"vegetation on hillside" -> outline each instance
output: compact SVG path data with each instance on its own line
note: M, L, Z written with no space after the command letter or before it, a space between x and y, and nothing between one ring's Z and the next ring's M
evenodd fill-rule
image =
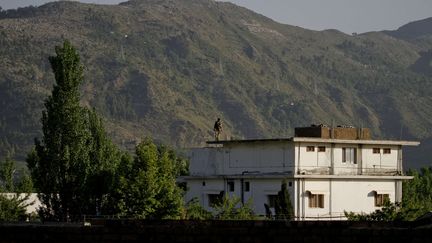
M177 157L173 151L163 146L156 146L150 139L146 139L136 146L136 156L133 161L129 154L121 152L111 141L106 134L102 120L96 113L80 105L80 93L79 88L83 81L83 68L77 51L68 40L61 46L56 47L56 55L49 58L55 78L55 84L51 95L45 102L45 109L42 115L43 139L35 139L35 147L29 155L27 161L39 198L44 206L39 209L40 216L43 220L54 221L80 221L87 215L102 215L107 214L119 216L141 218L180 218L183 208L181 190L175 183L176 177L185 170L181 167L185 165L182 160ZM6 178L6 185L10 185L11 178Z
M53 83L49 62L43 57L52 55L52 46L59 45L65 37L79 47L78 51L83 57L84 75L88 81L81 88L80 103L87 107L95 107L105 119L108 136L113 138L116 144L133 151L141 138L150 135L157 141L180 148L200 144L212 138L211 128L215 118L221 116L225 125L223 138L291 136L294 127L313 123L346 124L372 128L375 137L400 138L402 130L403 137L423 139L432 137L430 128L432 124L431 75L421 68L427 66L428 52L432 47L427 35L408 40L391 37L388 33L370 33L353 36L330 30L318 32L280 24L246 9L224 2L195 0L165 1L141 1L130 1L117 6L83 4L75 2L54 2L42 6L1 12L0 17L0 82L0 155L5 155L7 151L15 150L15 159L23 161L34 137L40 137L42 129L39 122L44 100L49 94Z

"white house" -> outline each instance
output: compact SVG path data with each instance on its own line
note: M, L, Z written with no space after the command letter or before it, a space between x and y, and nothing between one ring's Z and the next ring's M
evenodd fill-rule
M296 218L300 220L329 219L343 219L344 211L360 212L369 213L381 207L386 197L392 202L400 202L402 197L402 181L413 178L403 175L402 158L402 146L417 146L420 142L412 141L372 140L368 128L341 127L331 128L320 125L302 128L296 128L294 137L290 138L212 141L207 142L208 147L191 149L189 153L190 165L190 175L183 178L187 183L188 190L185 196L186 202L197 196L204 208L211 210L211 206L220 199L221 195L227 194L236 196L244 202L252 200L255 213L265 215L265 203L273 208L275 197L280 189L282 180L287 180Z

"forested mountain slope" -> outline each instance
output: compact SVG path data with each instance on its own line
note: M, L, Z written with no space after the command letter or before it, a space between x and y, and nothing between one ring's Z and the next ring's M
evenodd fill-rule
M94 108L106 118L112 138L120 145L130 148L146 134L178 148L202 145L212 137L212 124L218 116L224 121L224 138L280 137L293 135L293 128L313 123L344 124L371 128L375 138L396 138L430 140L432 136L432 75L429 71L432 42L427 34L410 38L397 32L374 32L351 36L335 30L313 31L279 23L249 10L230 3L205 0L134 0L114 6L63 2L50 3L37 8L32 7L0 12L0 147L2 155L14 149L17 159L23 160L33 143L33 138L40 135L40 118L44 100L50 92L54 81L47 58L53 54L55 46L68 38L78 49L85 67L86 82L82 88L82 103ZM428 163L425 158L431 154L427 148L420 163Z

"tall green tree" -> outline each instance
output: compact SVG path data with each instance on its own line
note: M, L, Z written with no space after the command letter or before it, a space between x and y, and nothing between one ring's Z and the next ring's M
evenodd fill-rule
M407 175L413 176L413 179L411 180L404 181L403 186L403 194L402 207L404 214L406 220L413 220L422 215L428 212L432 211L432 167L425 167L420 169L420 171L414 170L409 170Z
M29 199L29 194L32 190L32 183L30 177L23 171L17 171L16 168L15 161L8 156L5 160L1 161L0 162L0 221L21 221L25 220L28 216L26 210L27 206L33 203Z
M91 169L90 165L91 133L88 128L87 110L79 105L80 96L79 88L83 80L83 68L80 62L80 58L76 50L69 42L65 41L62 46L55 47L56 56L48 57L55 77L55 83L52 93L45 102L45 109L42 114L42 125L43 137L41 141L35 138L35 149L28 155L27 162L36 188L39 193L39 198L46 208L41 212L44 219L66 221L79 219L87 206L86 183Z
M0 183L1 181L0 187L2 191L9 192L14 192L15 188L14 183L14 174L15 170L16 170L14 161L8 156L4 161L1 161L0 166Z
M275 209L276 219L281 219L290 220L294 218L294 211L292 205L290 196L287 185L287 181L285 180L284 179L281 185L281 189L278 193L277 199L275 203Z
M20 197L17 195L5 196L7 195L0 195L0 222L3 221L24 221L28 216L26 212L26 208L28 205L28 203L26 203L27 198L25 197Z
M120 202L120 208L124 209L123 215L141 218L161 219L168 218L180 218L183 214L183 206L182 191L176 184L175 178L177 173L176 164L178 160L173 152L164 146L157 146L150 138L146 138L141 143L136 146L136 154L135 158L131 164L123 162L121 166L126 172L119 180L121 183L120 187L123 192Z
M27 171L23 169L17 170L16 164L14 160L13 160L8 156L2 161L0 161L0 192L11 193L31 193L33 190L33 184L31 179Z
M122 155L120 151L112 142L108 137L104 127L103 121L94 110L92 111L88 111L89 126L91 142L89 154L90 160L89 168L90 168L86 187L86 191L88 198L88 202L87 206L89 207L86 211L90 214L94 214L98 215L103 214L113 214L112 204L113 191L115 186L116 172L121 161Z

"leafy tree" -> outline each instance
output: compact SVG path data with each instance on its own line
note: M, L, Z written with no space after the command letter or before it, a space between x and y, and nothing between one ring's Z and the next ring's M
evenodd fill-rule
M115 171L113 184L109 193L105 197L102 204L102 212L107 215L111 215L117 217L127 216L131 216L130 211L131 211L130 204L130 199L133 195L128 191L130 187L130 180L133 169L134 160L130 154L126 152L122 152L120 156L120 161Z
M185 219L192 220L208 220L213 218L213 217L212 213L204 209L200 204L198 200L198 198L193 198L186 204L185 211Z
M14 187L15 187L15 192L18 193L29 193L33 192L33 188L34 188L32 179L26 170L21 170L20 173L21 177L20 178L16 183Z
M399 203L392 203L388 200L384 201L384 206L380 209L378 209L373 212L369 214L360 213L360 214L355 213L351 212L344 212L346 218L347 216L348 220L356 221L400 221L405 220L405 214L401 207Z
M288 191L287 184L286 180L284 180L281 185L281 189L278 193L277 198L275 205L275 210L276 218L279 219L291 220L294 216L294 212L291 201L289 192Z
M8 156L0 165L0 178L3 191L10 192L14 192L14 178L15 166L15 162Z
M77 220L84 214L88 203L86 185L90 172L90 156L91 142L86 109L82 108L79 103L80 96L79 87L83 80L83 70L77 50L66 40L63 45L55 47L56 55L49 58L56 82L53 88L52 94L45 102L45 109L42 114L42 123L43 137L42 142L35 138L35 148L28 156L27 161L35 186L39 193L39 198L46 208L40 212L45 219L62 221Z
M11 197L1 194L0 195L0 221L24 221L28 216L26 212L26 208L29 204L26 203L27 198L25 197L20 197L17 195L11 195Z
M18 171L16 167L15 161L8 156L4 161L0 161L0 192L15 193L31 193L33 190L33 184L31 179L26 170L22 169Z
M106 135L102 119L95 112L80 106L80 97L79 88L83 80L83 68L80 62L80 58L76 49L66 40L61 47L56 47L56 55L49 58L54 74L56 83L53 88L52 94L45 102L45 109L42 115L43 141L35 140L35 149L28 155L27 162L41 201L45 207L40 212L45 220L55 220L59 221L80 220L84 214L93 215L103 214L105 210L110 213L116 211L110 204L115 201L112 197L115 184L116 172L121 160L122 154Z
M252 201L248 200L247 204L242 205L240 198L234 196L230 197L227 193L223 198L222 202L214 207L216 212L215 215L215 219L224 220L252 220L257 219L252 209Z
M90 170L86 187L87 195L89 196L88 201L88 205L89 207L87 211L91 213L95 212L98 215L108 213L112 213L112 199L108 198L113 196L112 191L114 190L116 175L116 171L121 161L122 154L107 136L102 120L93 109L93 111L88 111L89 126L91 141L91 148L89 154L91 163L89 164Z
M420 171L412 170L408 171L407 175L410 175L414 177L412 180L405 181L403 185L403 194L402 207L404 210L406 220L413 220L426 213L432 211L432 168L425 167L420 169Z
M29 194L18 194L21 193L28 193L32 191L32 185L31 180L23 171L23 175L15 181L14 176L16 169L14 161L8 157L4 161L0 163L0 221L21 221L25 220L28 216L26 212L26 208L34 202L29 202Z
M141 143L136 146L136 156L132 164L126 162L122 166L127 172L124 176L120 177L120 187L123 193L118 207L124 210L122 214L139 218L151 218L155 219L174 218L180 218L183 213L183 201L181 191L177 186L175 182L176 172L176 168L175 164L177 159L172 151L163 146L158 146L149 138L145 138Z

